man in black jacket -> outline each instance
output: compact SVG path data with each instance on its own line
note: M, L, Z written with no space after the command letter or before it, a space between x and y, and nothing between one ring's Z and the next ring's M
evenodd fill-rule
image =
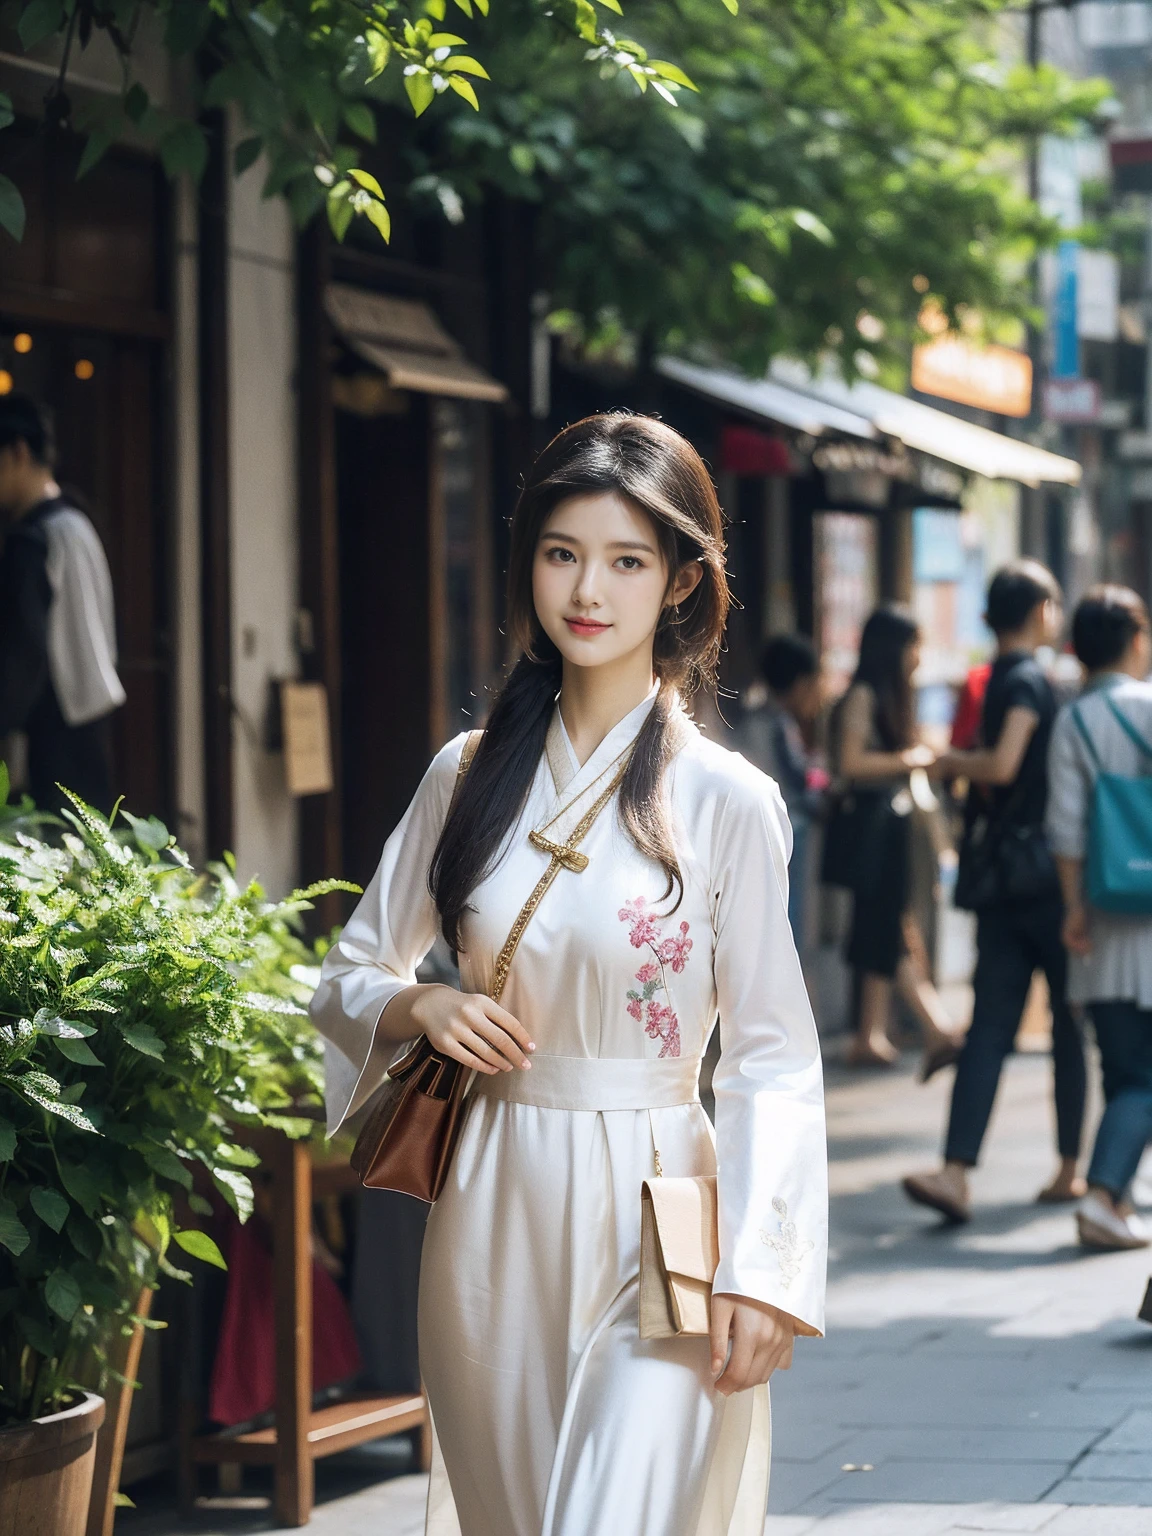
M57 785L62 784L102 810L111 808L108 718L126 699L117 673L112 585L104 550L90 520L64 496L54 477L54 448L47 414L27 395L0 395L0 522L6 534L0 559L0 736L16 731L25 732L28 744L28 791L41 809L55 810L63 803Z

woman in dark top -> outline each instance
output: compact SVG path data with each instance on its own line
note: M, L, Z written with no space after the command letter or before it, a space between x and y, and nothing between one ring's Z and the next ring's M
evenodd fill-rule
M1058 636L1062 617L1060 589L1051 573L1035 561L1021 560L998 571L989 588L986 621L997 637L997 652L984 698L981 748L948 754L937 763L936 773L970 780L968 824L983 816L988 844L1015 845L1015 867L998 860L996 878L978 904L973 1018L957 1069L942 1169L904 1179L907 1196L959 1223L971 1215L967 1172L976 1165L993 1106L1004 1059L1014 1045L1035 970L1044 970L1052 1004L1058 1174L1039 1196L1042 1201L1073 1200L1085 1192L1078 1171L1086 1082L1082 1038L1066 998L1066 955L1061 940L1063 904L1044 829L1048 792L1047 757L1058 702L1034 652Z
M848 1059L860 1065L890 1065L898 1055L887 1033L893 984L917 1018L923 1032L925 1052L924 1077L955 1058L958 1047L949 1018L928 975L923 941L911 909L911 832L916 804L910 784L911 772L928 768L935 760L930 748L916 743L912 678L920 659L920 633L909 613L893 604L874 611L863 629L857 671L839 710L837 766L848 816L841 818L839 837L849 840L854 912L846 958L860 977L858 1032Z

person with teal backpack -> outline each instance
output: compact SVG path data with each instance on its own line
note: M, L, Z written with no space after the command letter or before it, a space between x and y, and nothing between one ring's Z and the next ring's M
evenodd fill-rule
M1073 647L1087 674L1082 697L1062 708L1053 729L1049 760L1048 834L1065 898L1064 942L1069 952L1069 999L1088 1009L1100 1051L1105 1105L1087 1177L1089 1191L1076 1212L1079 1237L1085 1247L1116 1249L1148 1246L1152 1240L1131 1209L1129 1189L1152 1131L1152 684L1147 677L1152 660L1148 610L1132 589L1110 585L1092 588L1077 607L1072 626Z

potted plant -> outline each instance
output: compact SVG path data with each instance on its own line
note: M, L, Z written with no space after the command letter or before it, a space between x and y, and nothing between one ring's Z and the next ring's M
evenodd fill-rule
M298 968L316 958L293 931L297 916L330 882L270 905L257 884L238 885L232 862L199 875L159 821L121 813L110 822L77 800L57 846L28 831L27 807L9 818L0 847L0 1536L83 1536L94 1435L104 1411L101 1399L82 1385L103 1387L111 1341L145 1322L134 1313L137 1297L161 1278L192 1279L173 1259L184 1255L223 1266L216 1243L193 1223L211 1207L192 1187L198 1164L242 1220L252 1210L251 1151L236 1144L236 1126L273 1125L293 1136L309 1133L316 1123L306 1113L318 1090L317 1046L301 1017L313 978ZM7 775L0 764L0 807L7 801Z

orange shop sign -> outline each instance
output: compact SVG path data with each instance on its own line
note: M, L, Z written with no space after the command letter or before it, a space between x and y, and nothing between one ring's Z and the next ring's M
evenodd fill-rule
M1032 394L1032 360L1024 353L1001 346L978 347L957 336L944 336L914 348L911 381L914 390L1007 416L1024 417L1030 413Z

